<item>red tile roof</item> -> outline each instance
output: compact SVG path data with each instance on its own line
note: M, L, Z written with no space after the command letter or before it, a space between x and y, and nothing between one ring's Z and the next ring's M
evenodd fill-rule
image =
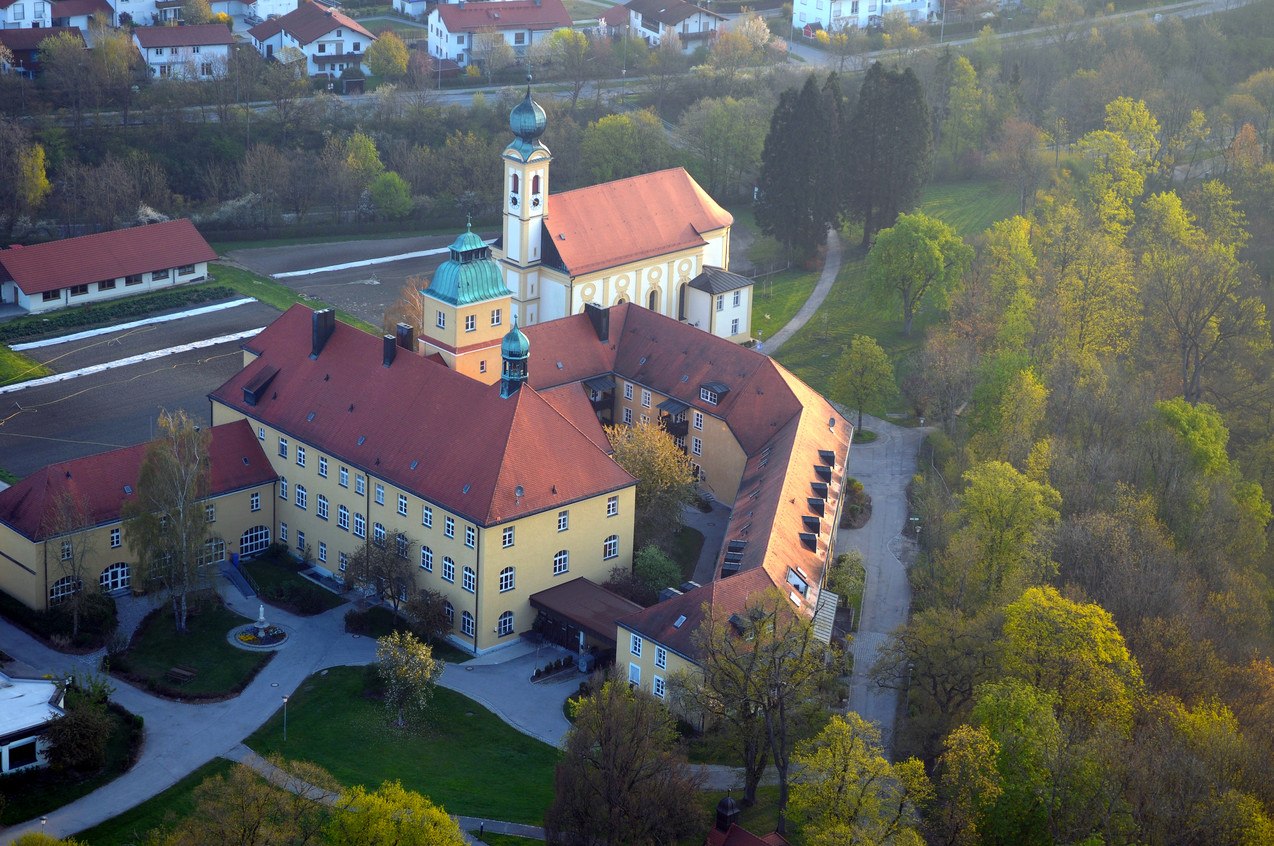
M31 540L38 542L57 529L58 514L64 493L73 496L92 526L118 521L124 502L136 495L125 491L125 485L135 489L147 444L138 445L49 465L0 493L0 521ZM220 495L273 481L277 477L247 421L238 421L210 428L211 494Z
M401 350L390 368L382 365L382 339L339 323L316 359L310 359L312 310L295 305L245 346L260 357L210 395L212 399L271 426L338 459L429 500L480 525L487 526L636 484L633 478L532 388L524 388L507 400L499 397L499 385L487 385ZM255 406L246 404L242 389L269 366L279 369ZM550 455L570 455L570 461L547 461Z
M588 398L587 390L579 383L566 385L540 392L541 396L564 418L609 455L614 451Z
M666 26L673 27L677 24L697 14L701 14L717 20L725 20L724 16L682 0L632 0L628 5L631 10L639 13L643 19L658 21Z
M725 619L732 613L746 609L753 598L775 587L763 569L742 572L710 583L662 601L650 607L618 619L617 624L655 641L688 660L697 661L701 652L695 642L695 634L706 618L706 610L712 606L718 619ZM681 625L676 622L684 616Z
M248 30L250 36L260 42L282 31L287 31L300 45L308 45L338 28L344 28L374 41L375 36L355 20L337 10L311 0L301 0L295 10L274 20L268 20Z
M0 252L0 280L13 281L28 295L146 272L214 260L217 255L188 219L180 219L166 222L66 239L31 246L14 246Z
M543 229L570 274L576 276L704 244L703 234L732 225L734 219L695 182L684 168L678 167L552 195L549 200L549 214L544 220Z
M36 50L44 40L60 33L71 33L83 43L83 35L78 27L50 27L30 29L0 29L0 43L14 52Z
M726 833L714 828L708 834L706 846L789 846L789 842L780 834L773 832L762 837L754 834L736 824L732 824Z
M600 16L599 21L609 26L614 27L622 26L630 21L630 13L627 5L623 4L617 4L609 9Z
M216 45L230 45L234 43L231 31L224 24L214 23L199 25L137 27L132 32L142 48L146 49L166 47L209 46ZM66 2L74 2L77 0L66 0Z
M55 0L51 5L51 19L67 18L80 16L104 14L110 16L113 12L113 7L105 0Z
M485 29L512 29L547 30L572 27L573 23L561 0L541 0L535 3L524 0L498 0L494 2L443 3L435 9L448 31L453 33L475 31Z

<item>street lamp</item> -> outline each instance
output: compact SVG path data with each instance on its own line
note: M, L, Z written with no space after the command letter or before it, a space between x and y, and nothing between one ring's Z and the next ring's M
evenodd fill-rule
M47 816L41 816L41 833L44 834L46 833L48 818Z
M286 744L287 740L287 712L288 696L284 695L282 698L283 706L283 714L284 718L283 723L283 739Z

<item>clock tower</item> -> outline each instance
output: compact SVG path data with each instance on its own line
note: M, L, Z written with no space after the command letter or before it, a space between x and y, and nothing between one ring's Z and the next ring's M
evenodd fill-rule
M526 96L510 113L510 125L514 138L503 151L504 171L503 226L501 247L503 254L501 263L507 285L512 295L519 323L529 325L538 322L540 287L540 269L543 223L548 211L548 182L551 153L539 140L546 127L545 111L531 99L529 76Z

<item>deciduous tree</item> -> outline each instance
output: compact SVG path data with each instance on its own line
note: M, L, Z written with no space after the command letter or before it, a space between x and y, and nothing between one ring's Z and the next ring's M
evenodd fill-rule
M591 182L604 182L649 172L666 167L673 153L660 119L649 109L631 113L607 115L587 126L581 144L581 166Z
M585 84L597 78L596 65L593 61L588 37L582 32L567 28L554 30L545 42L547 55L557 71L570 85L571 96L570 109L575 110L581 92Z
M894 369L889 357L873 338L863 335L854 335L849 346L843 354L835 380L835 393L845 398L850 406L858 409L857 428L862 429L863 406L880 402L888 398L895 389Z
M374 791L368 791L361 786L356 786L343 793L333 810L326 832L326 842L332 846L462 846L468 842L459 828L457 821L423 795L404 789L398 781L384 783Z
M385 689L385 702L392 725L402 729L424 716L437 681L445 666L443 662L436 660L429 645L421 642L413 633L397 630L377 640L376 669Z
M651 543L669 550L673 533L683 525L682 509L693 501L695 479L685 455L668 434L655 424L639 424L634 426L607 427L606 432L612 447L614 460L638 480L635 511L635 546L642 547Z
M379 35L366 52L365 59L372 74L386 80L395 81L406 75L408 62L408 50L402 39L392 31L387 31Z
M869 282L881 293L896 295L900 301L904 335L910 335L915 314L930 293L942 299L956 285L972 261L973 251L946 223L918 212L900 215L893 226L880 232L868 255Z
M402 177L392 171L387 171L374 177L368 187L369 194L378 214L389 219L401 219L412 211L412 202L410 188Z
M515 63L517 57L502 31L490 27L490 29L482 29L471 35L472 41L471 54L490 82L496 74Z
M411 537L396 529L373 531L373 536L351 555L344 576L347 582L369 590L390 603L397 617L410 592L415 588L415 567L412 562L418 545Z

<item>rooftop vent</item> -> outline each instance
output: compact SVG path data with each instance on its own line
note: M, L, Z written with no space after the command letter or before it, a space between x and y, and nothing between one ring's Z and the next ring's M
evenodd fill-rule
M367 437L360 435L357 440L357 445L362 446L365 442Z
M307 419L306 417L307 422L312 422L315 418L316 414L313 410L307 414Z
M399 347L410 351L415 349L414 330L411 325L404 323L398 323L395 328L396 330L396 341Z
M809 497L807 502L811 510L820 517L825 516L825 500L818 497Z
M825 465L814 465L814 470L817 476L825 482L830 482L832 477L832 467Z
M312 350L310 355L311 359L317 359L324 346L334 331L335 325L335 313L333 309L329 308L313 312L312 318Z
M387 334L383 336L383 367L390 367L394 360L397 348L397 341L395 335Z
M818 453L821 460L824 464L831 466L835 464L835 453L831 450L820 449Z
M815 551L817 550L817 535L809 532L799 532L799 538L802 544L809 549Z
M418 467L419 461L414 459L410 464L409 469L414 471Z
M466 494L470 491L471 487L471 483L467 483L463 486L462 493Z
M125 495L130 495L133 493L133 489L131 485L125 485L123 488Z

